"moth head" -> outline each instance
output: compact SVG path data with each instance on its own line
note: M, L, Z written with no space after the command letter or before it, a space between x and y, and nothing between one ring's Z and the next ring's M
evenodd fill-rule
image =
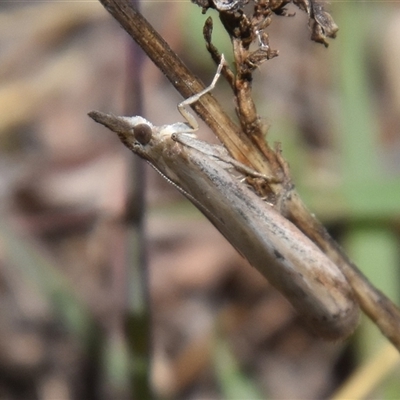
M146 152L145 146L151 141L155 127L148 121L144 118L139 116L128 117L116 116L110 114L106 114L98 111L92 111L88 115L97 122L105 126L117 134L122 142L131 150L140 155L144 156Z

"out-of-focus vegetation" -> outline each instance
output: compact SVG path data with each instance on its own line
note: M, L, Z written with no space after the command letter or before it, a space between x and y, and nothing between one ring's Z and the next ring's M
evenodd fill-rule
M2 198L0 233L0 399L108 399L141 398L140 382L132 385L132 372L152 375L149 384L155 398L193 399L326 398L365 364L378 380L363 378L349 392L357 399L360 386L368 398L395 399L400 393L397 359L385 350L386 342L370 321L364 320L352 339L345 343L325 343L309 334L286 301L243 261L207 221L152 170L148 170L146 230L150 280L150 309L146 309L142 326L138 320L127 328L124 317L129 301L142 291L141 282L130 274L129 231L121 217L132 180L130 165L131 155L108 131L93 123L85 114L93 109L121 114L127 101L126 83L137 71L126 61L132 42L98 2L0 2L0 194ZM341 30L328 49L310 41L305 17L297 8L295 17L275 17L269 29L270 44L281 55L265 63L255 77L254 90L259 113L270 127L266 140L281 142L300 193L369 278L398 304L399 300L400 119L400 8L397 3L332 3L331 12ZM203 45L202 26L206 18L198 7L188 2L143 2L143 12L188 65L208 83L215 69ZM180 98L146 59L142 77L146 118L157 124L172 123L181 118L175 108ZM135 345L150 334L141 328L151 319L151 354L138 354ZM233 114L234 106L223 82L213 92ZM229 59L229 45L215 19L215 42ZM205 127L198 134L206 140L215 140Z

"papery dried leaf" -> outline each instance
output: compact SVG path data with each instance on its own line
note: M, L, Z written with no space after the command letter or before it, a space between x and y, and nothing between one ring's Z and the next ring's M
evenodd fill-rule
M328 45L327 38L335 38L338 28L332 17L328 12L324 10L323 4L317 1L313 0L293 0L293 3L308 14L310 27L312 32L311 37L312 40L323 44L327 47Z
M234 11L242 7L246 4L247 4L249 0L213 0L216 9L220 11Z
M335 38L338 30L338 27L329 13L324 10L321 4L315 4L313 8L314 14L314 18L315 20L321 28L326 37Z

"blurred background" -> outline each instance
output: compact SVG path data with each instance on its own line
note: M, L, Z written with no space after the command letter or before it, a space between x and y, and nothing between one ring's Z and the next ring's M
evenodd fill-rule
M140 113L155 124L172 123L182 119L175 107L181 98L98 2L30 1L0 1L0 356L0 399L319 399L331 397L345 382L354 382L342 398L396 399L400 397L399 359L372 323L363 316L360 327L347 342L327 343L310 334L284 298L241 258L207 220L157 173L126 150L115 136L86 116L92 109L120 114ZM400 5L395 2L332 2L329 8L340 30L328 49L310 41L306 15L289 5L293 17L275 17L268 30L271 47L281 53L254 74L254 95L260 115L269 126L268 143L281 142L298 189L307 205L321 220L373 283L395 301L399 303L400 159ZM141 6L144 14L189 67L208 84L216 71L203 43L202 27L209 14L214 18L214 43L231 60L229 43L213 10L202 16L200 8L187 1L144 1ZM234 105L226 83L220 81L213 93L233 116ZM216 140L203 124L198 136L211 142Z

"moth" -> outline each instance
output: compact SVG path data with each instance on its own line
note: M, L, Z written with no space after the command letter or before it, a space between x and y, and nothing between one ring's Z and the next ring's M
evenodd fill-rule
M211 85L180 103L178 109L187 122L178 122L170 125L156 126L141 116L128 117L111 115L96 111L88 113L91 118L115 132L126 147L139 156L146 160L168 181L182 193L201 211L249 263L254 267L274 286L284 295L315 333L323 338L333 340L344 339L353 332L358 322L359 308L352 294L352 290L341 271L320 249L291 222L285 218L271 205L258 196L254 191L238 178L237 174L259 176L263 176L231 158L223 146L210 144L197 138L194 132L199 128L195 117L185 108L213 89L221 73L224 63L223 57Z

